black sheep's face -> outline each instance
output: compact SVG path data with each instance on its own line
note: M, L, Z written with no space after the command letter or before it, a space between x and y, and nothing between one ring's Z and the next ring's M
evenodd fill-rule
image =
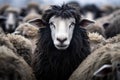
M56 48L60 50L64 50L68 48L70 44L72 38L75 25L75 19L73 18L64 19L60 17L57 17L53 16L49 21L50 31L51 29L51 36L54 44Z
M7 32L11 32L9 33L13 32L18 25L20 20L19 17L20 16L16 13L10 12L5 12L1 18L2 19L3 17L4 21L1 22L5 23L1 26L4 26L4 31Z
M18 22L17 18L17 14L13 13L10 13L6 14L7 19L6 17L6 19L5 26L7 31L12 30L10 31L14 31L16 27L18 24L17 20Z
M34 19L29 21L28 23L39 26L41 28L46 28L48 25L49 23L50 32L53 43L55 47L59 50L66 50L69 46L73 37L75 27L84 27L92 23L93 23L95 22L86 19L82 19L79 23L77 23L75 18L72 17L68 18L63 18L59 16L59 17L54 16L50 18L48 22L45 21L38 18ZM78 26L75 25L77 24Z

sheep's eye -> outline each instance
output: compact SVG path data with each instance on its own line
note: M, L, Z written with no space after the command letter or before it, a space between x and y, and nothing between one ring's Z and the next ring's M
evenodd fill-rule
M76 23L72 22L69 27L70 28L73 26L75 26L75 24Z
M48 24L53 27L54 29L55 27L55 25L51 22Z

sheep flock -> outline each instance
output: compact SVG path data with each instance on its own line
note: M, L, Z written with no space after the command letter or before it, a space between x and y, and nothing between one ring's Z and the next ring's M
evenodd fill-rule
M12 6L8 4L0 5L0 80L120 80L120 6L105 5L99 6L94 4L90 4L82 5L76 1L71 1L58 5L44 5L34 2L29 2L25 7L17 8Z

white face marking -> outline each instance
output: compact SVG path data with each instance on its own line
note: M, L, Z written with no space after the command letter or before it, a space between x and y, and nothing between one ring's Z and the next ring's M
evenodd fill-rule
M7 17L6 24L6 28L7 30L11 29L15 29L15 23L14 14L13 13L9 13Z
M35 9L31 9L29 13L37 13Z
M50 24L51 33L52 39L54 44L57 49L62 49L63 50L67 48L68 48L72 38L73 32L75 25L75 19L73 18L65 19L58 17L52 17L49 22Z
M86 14L86 18L90 20L93 20L94 18L94 16L92 12L87 12Z

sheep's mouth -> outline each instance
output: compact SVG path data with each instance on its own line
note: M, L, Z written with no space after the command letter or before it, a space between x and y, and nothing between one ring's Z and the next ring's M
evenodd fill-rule
M68 45L59 44L61 45L56 45L59 47L66 47Z
M61 44L60 45L56 45L56 48L62 50L66 49L68 46L69 45L65 45Z

